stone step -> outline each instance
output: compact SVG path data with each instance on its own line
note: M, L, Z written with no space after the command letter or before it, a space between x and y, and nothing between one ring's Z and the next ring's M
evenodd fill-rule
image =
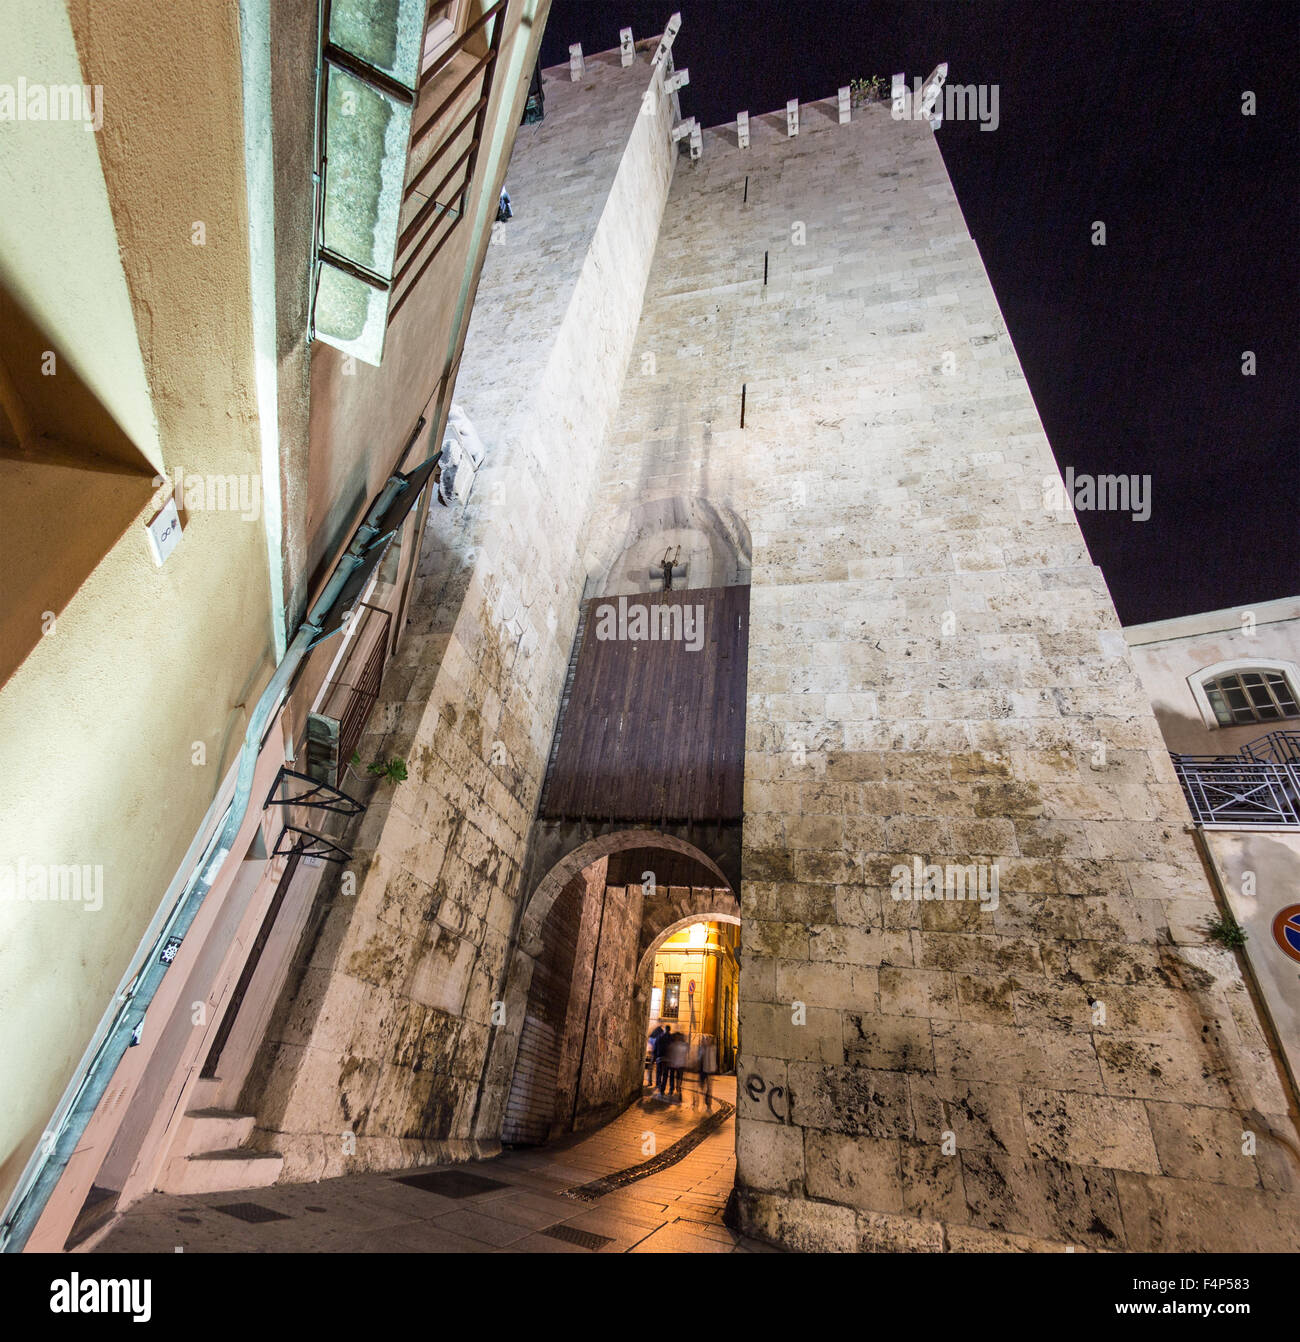
M283 1165L283 1156L278 1153L237 1148L205 1152L169 1161L158 1181L157 1192L182 1195L218 1192L229 1192L268 1186L275 1182Z
M216 1101L222 1089L223 1083L219 1078L199 1078L193 1085L188 1098L190 1110L200 1110L218 1107Z
M217 1108L198 1108L188 1110L182 1118L172 1150L173 1158L198 1155L240 1147L250 1138L255 1124L254 1116Z

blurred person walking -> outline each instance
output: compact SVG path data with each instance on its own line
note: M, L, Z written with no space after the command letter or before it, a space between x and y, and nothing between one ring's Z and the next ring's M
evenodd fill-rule
M646 1078L645 1085L654 1086L656 1079L656 1065L658 1054L657 1046L660 1039L666 1032L662 1024L658 1024L648 1037L645 1061Z
M666 1049L666 1057L668 1065L668 1093L666 1098L675 1103L681 1103L682 1095L682 1078L688 1056L688 1044L685 1036L675 1029L668 1037Z
M667 1027L660 1023L658 1036L654 1041L652 1054L655 1073L655 1087L651 1099L666 1099L664 1091L670 1075L667 1053L668 1043L671 1037Z
M716 1043L712 1035L706 1033L701 1036L696 1062L699 1073L699 1088L693 1099L693 1107L698 1107L699 1099L703 1095L706 1108L711 1109L713 1097L712 1088L712 1076L718 1069L718 1059Z

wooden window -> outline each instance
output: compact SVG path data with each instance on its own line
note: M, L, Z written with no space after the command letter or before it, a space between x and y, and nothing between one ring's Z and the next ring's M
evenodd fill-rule
M1218 724L1225 727L1255 722L1265 722L1300 716L1295 691L1282 672L1271 670L1242 670L1217 676L1204 682L1204 689Z

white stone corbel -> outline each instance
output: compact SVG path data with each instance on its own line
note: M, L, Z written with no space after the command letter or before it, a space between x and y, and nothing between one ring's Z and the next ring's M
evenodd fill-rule
M786 110L787 133L788 137L796 137L799 132L799 104L797 98L789 100L786 105Z
M651 63L656 68L667 58L677 34L681 26L681 12L675 12L668 21Z
M702 155L702 131L692 118L692 126L689 144L689 156L692 161L698 161Z
M629 27L620 28L620 58L622 67L628 67L633 64L635 53L635 45L633 35L633 30Z
M684 67L667 78L664 83L664 90L666 94L671 94L688 85L690 81L689 76L689 69Z
M581 43L570 44L569 50L571 83L579 81L585 75L585 65Z
M947 62L939 64L925 81L921 88L919 116L933 118L937 102L948 71ZM941 111L938 119L943 120Z
M892 76L891 87L891 116L896 120L906 119L907 90L905 73L897 73Z
M450 505L453 501L463 504L468 499L476 474L484 459L486 449L478 433L460 405L452 403L441 447L438 492L442 503Z

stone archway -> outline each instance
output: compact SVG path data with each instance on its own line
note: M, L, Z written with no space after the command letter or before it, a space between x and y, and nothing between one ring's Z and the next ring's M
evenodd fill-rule
M643 500L627 510L615 510L593 524L586 559L590 577L587 594L606 596L655 590L658 584L651 577L651 568L659 562L664 546L681 547L681 562L686 565L682 580L674 585L687 589L749 584L752 561L752 543L749 528L740 513L727 502L697 496L667 495Z
M739 922L739 904L727 878L713 858L687 840L649 828L631 827L584 840L553 864L537 884L522 912L510 956L510 972L497 1013L500 1019L482 1086L476 1132L481 1138L533 1144L598 1122L618 1111L640 1091L643 1019L650 998L642 974L647 948L670 934L670 929L703 918ZM641 883L643 865L663 878Z
M739 926L741 922L738 907L735 911L709 908L682 917L664 927L645 948L637 967L636 979L639 986L645 983L653 965L656 953L666 940L680 930L700 921L721 922Z
M685 840L658 830L646 828L628 828L593 838L581 844L554 864L539 883L527 903L520 924L519 944L522 948L530 941L535 945L541 927L559 894L574 876L603 858L635 848L659 848L693 858L716 875L720 886L731 888L731 883L716 862L699 848Z
M642 953L636 969L631 1007L634 1020L634 1037L643 1041L657 1022L653 1017L654 994L652 990L658 978L656 956L674 934L700 923L741 925L739 905L730 891L692 891L674 895L675 908L665 917L646 916L642 923ZM702 998L701 1012L697 1026L692 1008L688 1038L694 1042L695 1029L716 1035L718 1067L729 1071L735 1063L737 1034L734 1010L737 982L724 976L721 982L714 971L721 962L711 957L700 961ZM713 934L708 934L705 940L713 946ZM718 955L719 941L710 956Z

